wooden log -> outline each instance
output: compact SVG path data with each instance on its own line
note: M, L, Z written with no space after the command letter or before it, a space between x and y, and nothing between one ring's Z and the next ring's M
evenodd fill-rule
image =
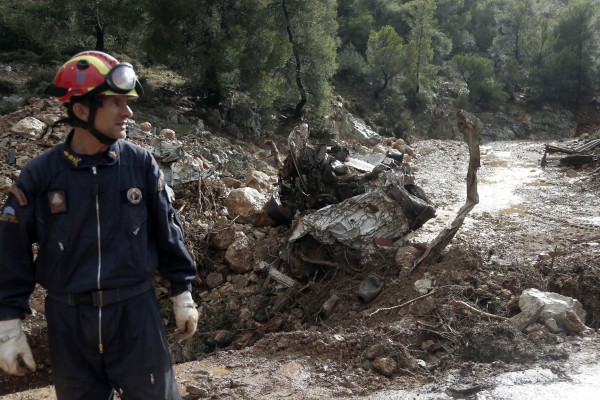
M479 202L479 198L477 188L477 171L480 166L480 157L479 136L480 128L479 121L474 119L464 111L460 110L458 114L458 127L468 144L469 150L469 162L467 174L467 198L465 204L462 206L450 227L443 230L428 246L424 253L409 272L409 275L417 268L421 265L430 265L437 260L463 224L466 216L474 207Z

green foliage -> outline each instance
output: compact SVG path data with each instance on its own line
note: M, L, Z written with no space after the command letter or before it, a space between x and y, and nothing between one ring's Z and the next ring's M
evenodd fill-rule
M374 27L374 15L368 9L363 2L352 0L338 0L338 15L337 19L339 26L339 30L338 34L341 43L340 48L343 50L350 48L354 49L364 56L366 53L370 32Z
M505 5L496 13L496 22L499 27L499 31L493 42L498 54L510 56L519 63L523 60L522 48L524 40L532 26L534 15L532 0L507 0Z
M529 0L196 0L0 0L0 63L8 65L21 63L32 65L31 78L25 90L32 93L40 89L46 79L35 74L40 65L55 68L78 51L101 46L121 59L154 68L159 64L177 72L209 106L218 107L235 92L247 93L259 109L306 107L308 111L326 115L332 94L332 77L373 90L379 101L367 107L390 114L408 107L417 112L431 102L433 85L441 71L452 67L468 85L468 93L459 94L456 104L485 109L498 107L506 101L507 93L514 99L526 95L529 103L542 104L556 101L573 106L600 89L600 20L598 0L545 1ZM148 81L147 92L140 102L152 101L151 85ZM393 124L385 122L385 130L393 129Z
M489 0L483 1L472 1L471 3L470 11L471 17L466 26L466 29L472 34L475 44L475 51L483 53L487 52L492 47L493 41L497 33L496 15L497 9L494 2Z
M30 78L25 82L25 88L28 94L27 98L28 97L39 97L43 96L46 88L53 82L55 76L56 70L48 68L39 72L32 74Z
M149 27L144 44L151 61L164 63L200 86L210 104L217 106L228 90L243 90L255 97L258 104L266 108L290 98L299 78L306 91L306 99L316 110L328 104L331 94L330 80L336 69L335 58L335 38L337 26L335 19L335 2L287 0L283 2L272 0L234 0L218 3L207 0L184 1L148 0L146 9L149 19ZM284 15L284 5L289 13Z
M493 70L493 64L491 60L484 57L471 55L460 54L452 57L452 63L456 73L465 81L469 90L469 101L471 105L485 109L494 109L504 104L508 98L508 94L503 89L501 84L495 81Z
M337 133L334 121L326 117L316 116L317 115L309 117L308 124L310 128L310 137L324 143L328 143L336 139Z
M9 95L12 94L17 93L18 88L17 87L12 81L3 79L0 79L0 94L5 94Z
M440 30L446 34L450 41L450 49L457 53L463 53L472 50L474 45L474 39L471 33L465 28L470 17L470 14L464 0L437 0L436 16Z
M403 8L405 11L405 19L410 28L409 41L414 57L413 68L409 73L409 81L414 85L412 89L406 92L409 96L410 101L418 108L423 108L429 102L426 95L421 90L426 90L438 69L431 63L434 53L432 42L434 35L441 39L444 35L437 28L437 22L434 17L436 8L436 4L434 0L413 0L405 4Z
M377 97L391 84L393 80L403 72L411 71L414 67L410 64L413 59L410 55L409 50L403 43L403 39L397 34L393 27L389 26L385 26L378 31L372 31L369 38L367 53L367 60L372 78L375 82L376 87L375 92L375 97Z
M338 65L338 74L343 77L351 83L356 83L364 80L368 73L369 66L362 55L357 51L352 48L347 48L338 53L337 59Z
M300 59L300 78L307 91L309 104L313 105L317 112L324 113L332 96L332 88L330 82L337 69L336 59L336 43L335 39L337 34L336 7L336 2L326 2L319 0L284 0L289 14L288 34L293 38L293 47L294 55Z
M576 103L583 96L593 94L593 75L598 72L594 68L597 64L597 58L600 47L598 40L600 29L597 18L598 14L598 7L590 0L578 0L569 4L561 14L556 30L558 39L556 44L557 56L562 65L556 65L556 69L564 71L557 83L557 93L560 93L561 99L565 104Z
M9 114L17 110L21 107L23 106L23 104L18 102L2 100L0 100L0 115L4 115Z
M354 114L358 115L359 117L363 118L366 116L367 112L368 111L366 106L361 102L355 101L356 102L352 102L350 108L349 106L349 111Z
M501 82L510 97L514 99L516 93L523 90L526 83L526 79L522 67L515 58L509 57L502 65L498 74L497 80Z
M525 47L527 56L530 61L531 80L533 88L533 100L539 103L552 101L559 102L567 106L576 106L582 98L593 94L599 87L597 72L599 67L598 58L600 47L598 40L600 32L598 9L594 2L589 0L579 0L570 3L566 6L557 10L556 25L552 26L552 21L542 18L535 33Z
M12 63L10 62L16 63L33 64L31 65L37 64L38 60L38 55L34 52L24 49L20 49L4 53L0 56L0 60L3 62Z
M71 35L75 35L80 44L85 48L106 51L111 53L126 51L131 38L140 35L140 30L144 25L145 16L144 7L145 1L101 0L89 0L85 1L73 0L48 0L53 10L60 10L65 19L65 24ZM138 41L134 41L136 46Z
M535 77L536 72L542 67L546 61L552 54L557 40L556 35L552 30L550 18L544 16L538 15L527 35L523 37L521 42L522 56L524 60L524 64L529 71L529 75Z
M271 97L271 92L277 88L278 81L275 77L280 70L286 47L280 47L270 32L274 23L274 6L271 2L255 0L249 1L231 1L221 5L208 0L182 1L157 0L148 2L146 9L149 18L147 34L144 41L144 48L148 51L149 62L160 62L176 70L189 80L195 82L209 102L216 107L225 96L226 91L237 88L259 93L263 96ZM268 74L265 68L269 68Z
M35 26L27 19L27 14L35 8L29 2L22 0L16 0L9 2L5 1L0 3L0 36L0 51L7 51L12 52L20 50L39 51L39 47L34 38L34 33L28 30Z
M257 27L248 38L246 42L246 50L240 59L241 85L243 90L246 90L254 96L259 106L269 108L279 98L284 89L286 82L283 75L287 58L291 52L291 45L283 36L279 35L274 31L265 27Z

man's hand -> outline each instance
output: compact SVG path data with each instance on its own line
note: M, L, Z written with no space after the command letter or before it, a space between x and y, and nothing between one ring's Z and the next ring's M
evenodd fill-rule
M22 329L22 323L21 319L14 319L10 320L0 321L0 368L10 375L23 376L30 372L34 372L37 368L25 335Z
M194 334L197 327L199 316L197 309L197 305L193 300L190 291L185 291L180 294L171 298L173 305L173 309L177 325L176 336L179 342L191 338Z

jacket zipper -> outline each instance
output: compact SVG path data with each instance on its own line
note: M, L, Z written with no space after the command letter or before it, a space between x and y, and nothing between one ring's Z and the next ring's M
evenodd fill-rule
M101 235L100 216L100 211L98 193L98 185L97 170L95 166L91 168L94 176L93 193L94 191L96 209L97 229L98 262L97 279L97 290L100 291L101 290L100 279L101 275L102 257ZM102 331L102 304L100 304L98 308L98 324L99 346L99 353L103 354Z

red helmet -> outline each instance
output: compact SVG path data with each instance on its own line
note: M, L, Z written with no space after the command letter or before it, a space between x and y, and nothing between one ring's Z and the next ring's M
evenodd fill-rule
M136 88L142 89L131 64L127 63L121 63L115 58L108 54L98 51L85 51L75 55L60 68L54 79L53 84L46 90L47 94L57 97L60 102L69 102L73 96L82 96L87 94L110 95L125 95L133 97L139 97Z

